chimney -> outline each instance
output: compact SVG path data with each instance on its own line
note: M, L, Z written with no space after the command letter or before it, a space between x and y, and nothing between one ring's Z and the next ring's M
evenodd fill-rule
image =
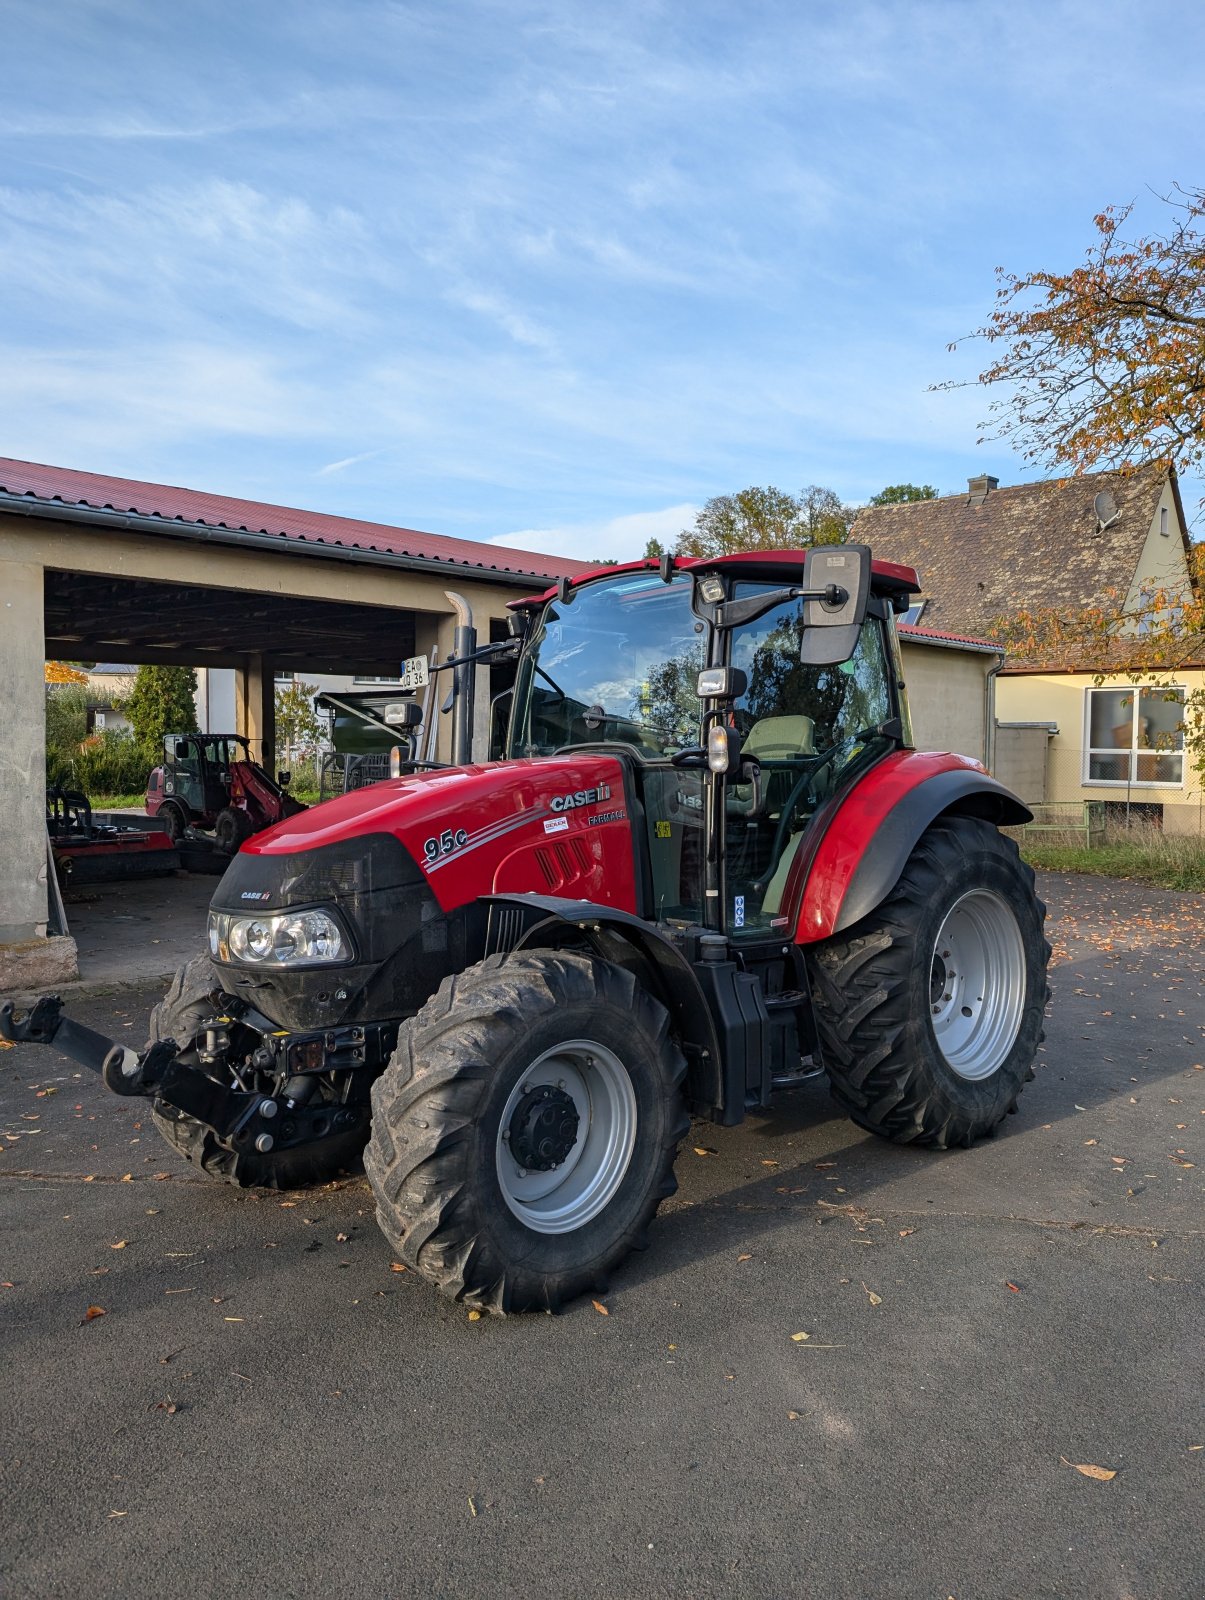
M979 506L983 504L988 494L999 487L999 478L986 474L974 477L968 478L968 503L975 506Z

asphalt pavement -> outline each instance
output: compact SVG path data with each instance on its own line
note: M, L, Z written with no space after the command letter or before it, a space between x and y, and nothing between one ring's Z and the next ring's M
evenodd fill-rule
M362 1178L287 1196L235 1191L196 1175L157 1138L143 1101L119 1101L57 1054L24 1046L0 1052L4 1530L0 1566L8 1596L457 1596L646 1596L941 1600L1196 1600L1205 1590L1201 1511L1205 1424L1201 1410L1205 1139L1205 911L1199 898L1095 879L1047 878L1055 996L1037 1078L996 1140L945 1155L893 1147L858 1132L814 1082L735 1131L696 1124L679 1155L680 1191L606 1296L557 1315L477 1320L391 1261ZM80 997L73 1014L119 1038L142 1043L155 987Z

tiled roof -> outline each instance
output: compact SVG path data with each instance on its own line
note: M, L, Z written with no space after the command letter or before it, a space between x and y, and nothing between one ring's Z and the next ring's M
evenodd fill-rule
M55 502L240 532L271 535L302 544L315 544L396 556L401 566L409 559L445 562L451 567L515 574L516 578L578 576L595 564L403 528L213 494L207 492L100 475L0 457L0 493L47 503L49 516Z
M1020 611L1041 608L1078 609L1103 602L1108 590L1129 590L1166 478L1166 469L1152 465L1128 475L1110 473L991 489L983 495L964 493L932 500L863 509L856 519L852 537L870 546L875 556L912 564L920 571L926 621L972 633L989 632L996 621ZM1101 528L1093 501L1103 490L1111 494L1117 515Z

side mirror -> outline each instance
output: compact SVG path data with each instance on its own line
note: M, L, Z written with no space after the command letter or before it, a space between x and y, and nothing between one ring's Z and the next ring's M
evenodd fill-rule
M186 740L177 740L175 743L175 756L177 760L187 759L189 752L189 742Z
M854 652L866 614L871 584L871 553L868 547L856 544L814 546L807 551L804 570L804 589L810 593L823 592L823 598L805 600L800 660L804 664L820 666L835 665L847 660Z
M404 700L390 703L384 708L383 719L390 727L410 728L418 726L422 719L422 709L416 700Z

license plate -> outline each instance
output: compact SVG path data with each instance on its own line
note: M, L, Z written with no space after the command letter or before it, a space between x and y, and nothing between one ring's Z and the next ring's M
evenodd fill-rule
M403 662L400 686L403 691L411 691L426 686L429 680L429 670L427 658L423 657L408 658Z

